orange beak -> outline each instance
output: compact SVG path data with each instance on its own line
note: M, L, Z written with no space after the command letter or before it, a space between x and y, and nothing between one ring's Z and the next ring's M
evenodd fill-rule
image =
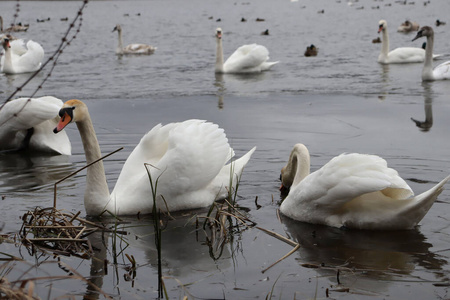
M53 133L57 133L61 131L72 121L72 117L66 112L64 112L64 113L61 117L58 124L57 125L53 131L55 132Z
M380 25L378 31L379 34L382 30L383 28L383 25Z

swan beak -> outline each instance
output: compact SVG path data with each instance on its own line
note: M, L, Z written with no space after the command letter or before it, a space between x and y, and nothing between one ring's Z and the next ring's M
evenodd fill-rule
M416 36L411 40L414 41L419 38L422 37L422 33L423 32L419 31Z
M383 29L383 25L379 25L378 33L380 33Z
M61 117L58 124L57 125L54 129L53 131L55 134L61 131L72 121L72 117L70 112L66 111L63 109L61 109L60 113Z

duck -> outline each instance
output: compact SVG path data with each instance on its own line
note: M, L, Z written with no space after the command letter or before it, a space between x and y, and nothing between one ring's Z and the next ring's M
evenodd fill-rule
M414 22L407 20L404 22L398 27L397 32L410 33L408 32L417 31L419 30L420 26L417 22Z
M317 56L318 52L318 49L314 46L316 45L311 44L311 45L307 47L305 52L304 55L304 56L308 57L313 56Z
M421 48L415 47L402 47L389 51L389 41L387 29L387 22L384 20L379 20L379 26L378 33L382 32L382 44L381 51L378 58L378 62L381 64L407 63L417 63L425 61L425 50ZM433 55L434 59L440 55Z
M376 37L378 38L372 40L372 43L381 43L381 41L380 37Z
M158 124L145 134L125 162L113 190L110 195L102 161L87 168L86 188L84 202L86 213L91 216L98 216L107 211L115 215L135 215L151 213L153 208L153 196L149 177L157 187L155 194L158 209L170 212L211 206L215 200L224 199L234 189L245 167L256 148L254 148L238 159L233 158L234 153L223 130L216 124L202 120L191 119L181 122L171 123L164 125ZM80 100L74 99L66 102L59 112L60 120L53 132L58 133L70 123L75 123L81 136L86 158L88 164L100 158L101 152L87 105Z
M112 32L117 31L118 33L118 46L116 49L116 54L118 55L131 54L140 54L149 55L154 53L157 48L157 47L152 46L145 44L140 44L136 43L130 44L125 47L123 47L122 34L122 29L119 23L114 28Z
M450 60L440 64L434 68L433 68L432 64L433 54L432 55L434 44L434 30L429 26L424 26L419 30L417 34L412 41L414 41L421 37L427 37L426 47L425 51L426 53L423 70L422 71L422 81L446 80L450 79Z
M269 35L269 29L264 30L266 31L261 32L261 35Z
M65 131L61 132L61 136L55 136L52 131L59 121L58 113L63 104L62 100L52 96L46 96L38 98L19 98L6 102L0 109L0 153L21 151L38 152L48 153L58 155L71 155L71 143Z
M282 187L290 188L288 194L280 206L280 212L290 218L302 222L325 225L333 227L372 230L394 230L413 229L424 217L442 191L445 184L450 179L450 175L427 191L416 196L410 187L399 175L397 171L387 166L387 162L382 158L376 155L353 153L345 153L333 158L317 171L310 173L310 155L306 146L300 143L295 145L290 155L287 165L282 168L281 173Z
M24 32L28 30L29 26L29 24L22 25L21 23L15 24L17 25L12 25L11 27L4 29L3 24L3 19L1 15L0 17L0 32Z
M446 22L442 21L441 22L438 18L435 23L435 24L437 27L440 26L446 25Z
M250 44L241 46L224 62L222 40L222 28L216 28L216 56L215 73L257 73L268 70L274 65L278 63L278 61L274 62L268 62L269 58L269 50L264 46L256 44Z
M33 72L37 71L41 68L44 57L44 50L40 44L31 40L27 41L26 46L24 40L20 39L10 42L10 39L7 37L2 38L2 43L4 51L4 55L1 59L1 72L8 74L17 74Z

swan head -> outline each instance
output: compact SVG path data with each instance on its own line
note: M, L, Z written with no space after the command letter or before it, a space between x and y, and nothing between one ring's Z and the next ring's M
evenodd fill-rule
M282 184L280 190L286 190L293 186L297 185L301 181L307 176L309 175L310 169L310 155L308 150L306 146L298 142L293 148L290 155L287 165L281 169L280 179Z
M379 22L379 26L378 33L380 33L382 31L386 30L387 26L387 22L384 20L380 20Z
M434 32L432 28L428 26L423 26L418 32L417 34L412 41L414 41L419 38L422 37L429 37L434 35Z
M3 48L6 50L7 48L11 48L10 41L10 40L7 36L3 38L2 39Z
M73 99L65 102L59 112L60 121L54 129L54 133L57 133L61 131L69 124L73 122L78 122L82 121L89 115L88 112L87 107L83 102L79 100Z
M216 31L216 37L217 39L221 39L222 37L222 29L221 28L217 28Z
M117 24L114 28L112 32L116 31L121 32L122 29L121 28L120 24Z

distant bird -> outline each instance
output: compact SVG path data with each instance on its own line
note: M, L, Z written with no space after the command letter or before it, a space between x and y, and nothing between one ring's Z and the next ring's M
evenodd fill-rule
M316 13L323 14L324 14L324 9L320 10Z
M263 22L266 20L262 18L256 18L256 21L259 22Z
M140 44L136 43L130 44L125 47L123 47L122 35L122 31L121 27L118 23L114 28L112 32L117 31L119 40L118 42L118 46L116 49L116 54L118 55L131 54L141 54L146 55L153 54L157 48L146 44Z
M376 37L378 38L372 40L372 43L381 43L381 41L380 37Z
M264 30L266 31L261 32L261 35L269 35L269 29Z
M221 18L217 18L219 19L216 19L216 22L221 22Z
M40 23L44 22L49 21L51 20L49 16L47 19L37 19L37 22Z
M412 22L408 20L407 20L399 26L397 30L397 32L409 33L410 32L414 31L418 31L420 27L420 25L416 22Z
M60 18L60 21L68 21L68 17L64 17L66 18Z
M440 21L438 18L435 23L436 26L439 26L446 25L446 22Z
M256 73L268 70L274 65L279 62L269 62L269 52L265 46L254 44L244 45L240 47L224 62L222 40L222 29L217 27L216 32L216 43L217 41L215 72L218 73Z
M313 56L317 56L318 52L318 50L315 45L311 44L311 45L307 47L305 52L304 55L304 56L308 57Z
M247 21L243 16L241 19L241 22L247 22Z
M424 66L422 72L422 81L446 80L450 80L450 61L445 62L433 68L432 64L434 39L434 32L432 28L428 26L423 26L419 31L413 41L421 37L427 37L427 43L425 53L426 51Z
M3 24L3 19L1 15L0 18L0 32L20 32L27 31L29 27L29 24L23 25L21 23L15 24L17 25L12 25L12 26L6 29L4 29Z

